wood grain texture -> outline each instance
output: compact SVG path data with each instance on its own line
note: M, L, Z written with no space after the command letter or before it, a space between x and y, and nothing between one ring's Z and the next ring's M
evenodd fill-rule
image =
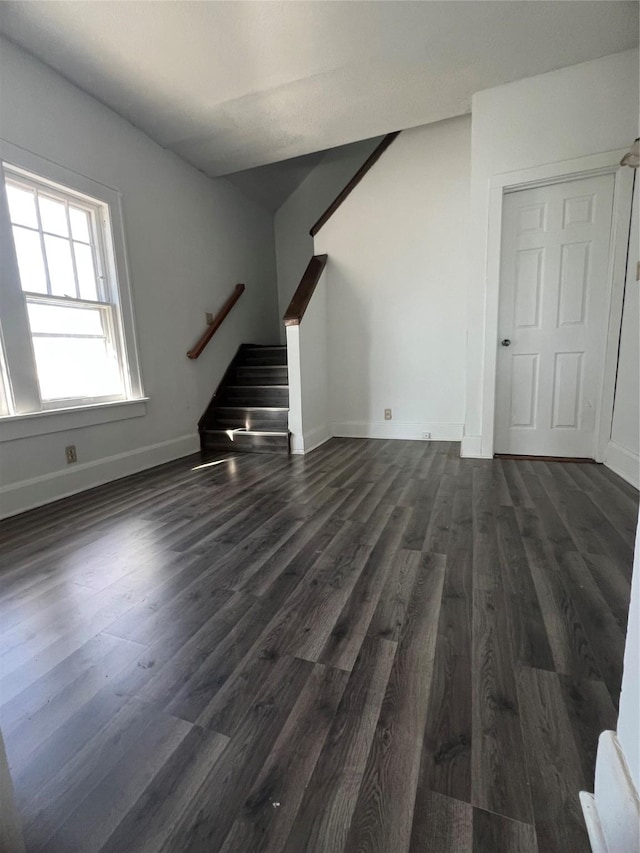
M518 691L520 703L527 765L535 814L535 824L540 851L572 853L590 849L578 796L579 791L587 789L587 782L564 700L558 674L525 667L518 674ZM549 789L554 790L556 796L549 796Z
M296 820L284 849L289 853L305 850L330 852L346 849L347 834L356 805L360 782L364 773L396 650L396 644L386 640L366 637L347 686L325 745L306 791Z
M500 815L474 808L473 813L473 853L537 853L538 849L536 834L534 827L508 819Z
M285 326L300 325L329 257L324 254L312 257L308 264L283 318Z
M222 453L186 458L0 523L3 548L0 601L0 717L29 853L203 852L322 853L562 853L587 849L576 792L592 787L598 733L615 725L630 588L630 533L637 511L637 493L600 465L565 465L554 460L462 460L456 443L334 439L303 458ZM255 347L245 369L283 371L281 353Z
M194 346L187 353L188 358L193 359L197 359L220 327L244 291L246 286L241 283L236 285L232 294L213 318L212 321Z
M371 748L361 784L359 797L352 819L347 849L383 852L392 849L400 853L409 849L412 817L418 778L420 755L429 697L446 558L440 554L424 555L419 568L377 723Z
M473 837L473 808L467 803L429 791L421 801L416 803L413 819L410 853L472 853Z

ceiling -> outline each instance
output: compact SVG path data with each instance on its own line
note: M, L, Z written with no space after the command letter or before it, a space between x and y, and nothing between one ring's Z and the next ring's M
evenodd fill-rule
M0 29L10 38L136 125L157 141L209 175L218 176L307 155L333 147L469 112L474 91L634 47L638 42L638 3L571 0L567 2L456 2L322 2L190 2L142 2L10 1L0 3Z
M268 210L275 213L284 202L320 162L327 152L321 151L295 158L227 175L226 179L230 181L247 196L260 204ZM331 149L332 162L344 158L354 163L364 163L367 158L383 137L376 137L370 140L364 140Z

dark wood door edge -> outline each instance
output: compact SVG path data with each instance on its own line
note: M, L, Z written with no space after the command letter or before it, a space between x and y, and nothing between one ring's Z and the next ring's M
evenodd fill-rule
M335 212L372 167L384 152L398 136L401 131L397 131L388 134L384 137L368 158L312 227L309 234L314 237Z
M597 464L594 459L582 457L560 457L519 454L504 454L494 453L494 459L511 460L526 460L550 462L574 463L587 464Z
M314 255L309 262L300 282L283 318L285 326L299 325L305 313L318 282L326 265L328 257L325 253L321 255Z

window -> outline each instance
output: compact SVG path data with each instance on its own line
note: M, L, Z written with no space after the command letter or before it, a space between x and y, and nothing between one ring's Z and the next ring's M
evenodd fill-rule
M119 198L113 191L67 172L74 185L64 185L44 174L37 174L3 160L2 251L8 257L3 265L1 302L2 354L0 361L0 415L19 414L141 398L142 394L134 342L131 304L119 285L126 268L123 256L118 260L118 242L123 250L122 238L114 240L113 217L119 218ZM99 190L101 197L85 193L86 188ZM58 175L67 171L55 166Z

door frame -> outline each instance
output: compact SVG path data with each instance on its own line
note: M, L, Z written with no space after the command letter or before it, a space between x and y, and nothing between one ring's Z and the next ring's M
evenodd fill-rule
M633 170L618 165L626 149L612 151L494 176L489 183L489 206L488 217L483 370L482 456L493 458L496 414L497 359L503 212L504 195L515 191L573 180L608 174L614 174L614 190L609 259L607 275L607 309L608 319L602 356L604 362L597 402L595 436L593 454L596 461L603 462L612 424L618 345L622 316L624 284L626 275L626 256L630 224L633 180Z

